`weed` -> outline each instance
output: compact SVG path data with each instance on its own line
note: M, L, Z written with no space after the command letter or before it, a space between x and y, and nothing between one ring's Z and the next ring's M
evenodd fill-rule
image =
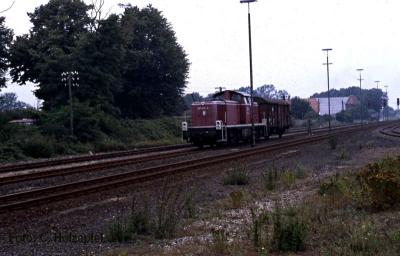
M335 150L337 148L338 142L338 138L335 136L331 136L328 141L329 145L331 150Z
M380 250L380 239L376 236L374 231L370 223L362 223L359 227L355 228L351 234L349 242L349 246L352 252L359 255L378 255Z
M294 172L289 170L285 170L281 175L281 179L283 184L286 188L290 188L295 184L296 180L296 176Z
M246 164L242 164L236 163L232 168L226 171L226 175L224 178L223 184L226 185L245 185L249 184L249 179L250 179Z
M183 219L186 213L193 217L196 211L196 205L195 205L192 193L185 193L181 187L175 188L164 185L161 189L159 194L152 197L146 195L141 197L142 201L137 204L135 199L132 200L132 205L130 214L128 216L122 215L113 220L107 227L106 236L108 241L113 242L119 242L134 241L140 236L152 236L159 239L168 238L172 237L175 233Z
M308 176L307 171L305 167L301 165L297 165L295 171L296 178L301 179L303 179L307 177Z
M234 191L229 194L231 200L232 206L232 208L240 208L242 205L243 198L244 196L242 192L240 191Z
M125 242L131 240L132 236L132 235L131 231L127 222L124 218L119 216L111 223L107 226L107 230L106 235L107 240L111 242Z
M260 250L265 250L269 245L269 240L268 233L269 235L268 224L268 216L267 212L262 211L261 213L257 214L254 209L250 209L252 218L251 237L251 239L253 242L254 247Z
M274 167L274 169L270 169L265 171L263 174L262 179L263 179L264 187L268 190L274 190L276 186L276 184L278 177L277 171Z
M214 229L211 231L212 235L212 251L217 255L223 255L228 253L228 248L227 237L224 230L222 229Z
M338 155L335 157L339 160L349 160L351 159L350 155L347 151L346 149L342 149Z

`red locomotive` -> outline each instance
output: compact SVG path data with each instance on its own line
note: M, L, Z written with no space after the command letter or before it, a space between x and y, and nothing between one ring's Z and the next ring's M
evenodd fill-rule
M186 122L182 123L183 138L189 142L199 146L208 145L213 145L221 143L233 144L243 141L250 141L252 124L251 126L250 95L238 91L225 90L215 94L211 100L200 102L193 102L191 110L192 112L191 126ZM284 100L272 100L259 97L254 97L253 112L256 139L268 139L271 134L278 134L280 138L284 132L289 128L290 121L289 106L289 102Z

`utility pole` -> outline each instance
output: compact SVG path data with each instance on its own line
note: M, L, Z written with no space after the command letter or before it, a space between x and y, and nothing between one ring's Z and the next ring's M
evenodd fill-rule
M250 7L250 3L255 2L257 1L255 0L240 0L240 3L247 3L248 7L248 24L249 44L249 52L250 72L250 106L251 128L252 146L255 146L255 129L254 122L253 103L253 73L252 54L252 49L251 30L251 22Z
M385 92L386 96L385 95L386 99L386 103L384 107L384 112L386 116L386 121L388 121L388 99L389 101L388 97L388 93L387 91L388 85L385 85L386 93Z
M328 111L329 119L328 117L329 129L329 133L331 130L331 120L330 97L330 87L329 70L329 65L333 64L329 62L329 54L327 53L333 49L329 48L326 48L321 50L326 52L327 59L326 63L324 63L322 64L327 66L327 76L328 94Z
M61 75L61 80L65 86L68 86L69 97L70 109L70 133L72 137L74 134L73 115L73 107L72 88L74 86L79 86L78 81L79 83L79 76L78 78L79 73L76 71L72 71L68 72L63 72Z
M382 81L376 80L378 81L373 81L376 83L377 89L378 91L379 89L379 83ZM380 108L378 111L378 115L377 122L379 122L380 118ZM379 102L380 104L381 106L381 101Z
M363 107L362 103L363 105L362 98L362 80L363 80L361 72L362 74L363 69L357 69L357 70L359 73L359 79L356 80L359 80L360 86L360 124L363 125L363 116L362 118L363 111Z

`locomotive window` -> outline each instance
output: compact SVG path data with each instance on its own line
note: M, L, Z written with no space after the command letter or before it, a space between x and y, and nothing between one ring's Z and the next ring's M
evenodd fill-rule
M233 94L231 98L234 102L235 101L240 102L241 100L241 95L237 94Z

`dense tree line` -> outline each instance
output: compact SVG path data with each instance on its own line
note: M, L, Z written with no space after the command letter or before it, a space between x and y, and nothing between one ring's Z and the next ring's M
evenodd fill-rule
M183 105L182 94L187 78L189 63L183 48L178 44L174 31L161 12L149 5L142 9L130 5L124 6L124 12L120 15L112 14L103 20L88 15L96 6L86 4L80 0L51 0L46 4L38 7L28 15L33 26L29 33L17 37L8 49L8 44L1 44L9 53L1 63L10 67L10 74L12 81L23 85L29 81L39 85L35 93L38 98L43 100L43 109L48 112L60 111L68 102L68 90L61 82L61 73L68 71L79 71L79 88L73 88L74 100L77 106L85 106L116 117L131 118L148 118L176 114ZM0 26L0 31L7 38L7 34ZM5 72L0 65L0 76Z

